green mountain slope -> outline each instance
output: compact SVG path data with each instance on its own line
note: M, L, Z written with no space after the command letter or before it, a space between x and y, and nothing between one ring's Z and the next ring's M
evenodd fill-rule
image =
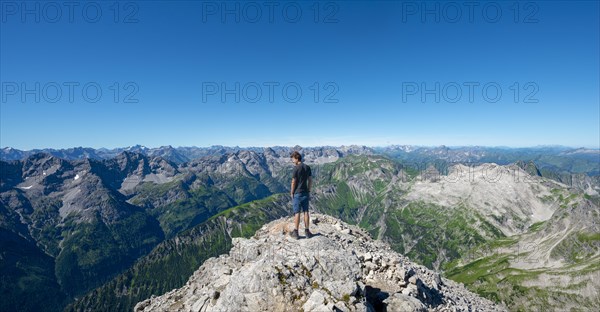
M290 214L291 210L289 196L281 194L277 194L264 199L255 201L228 209L215 215L208 220L161 243L150 253L135 263L132 268L121 274L105 285L92 291L69 306L66 311L130 311L136 303L154 295L159 295L171 289L181 287L193 272L207 259L227 252L231 247L231 237L249 237L265 223Z
M108 223L103 222L99 214L88 223L76 224L75 217L67 218L62 229L63 238L61 251L56 258L56 275L63 291L72 296L81 294L92 288L102 284L115 274L127 268L139 257L145 254L163 239L162 232L156 220L140 211L133 213L129 216L114 222Z
M474 249L464 257L447 265L447 276L466 285L469 289L498 302L503 302L513 311L590 311L600 307L600 231L600 209L597 203L591 201L582 195L568 195L562 191L555 191L557 203L560 207L549 220L535 224L524 234L489 242Z
M147 212L158 220L164 232L166 237L171 237L181 231L189 228L207 219L218 212L233 206L235 206L235 202L231 199L223 192L215 188L209 186L201 185L192 190L189 185L181 180L176 180L162 184L158 184L150 182L139 185L136 189L136 195L130 199L130 202L138 206L147 207ZM169 200L161 201L160 198L168 198ZM246 190L242 190L243 193L250 193Z
M45 254L29 241L0 227L0 292L2 299L0 303L0 311L30 311L57 310L64 306L66 299L65 294L61 292L54 273L54 262L53 258Z

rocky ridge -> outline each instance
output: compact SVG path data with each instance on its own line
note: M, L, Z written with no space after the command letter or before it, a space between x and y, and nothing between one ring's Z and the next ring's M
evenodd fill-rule
M312 238L301 237L298 241L286 235L292 224L292 218L279 219L265 225L250 239L234 238L232 248L229 254L209 259L194 273L183 287L138 303L134 311L386 311L505 311L506 309L467 290L463 285L444 278L438 273L412 262L407 258L395 252L384 242L374 240L363 230L326 215L312 214L311 221Z

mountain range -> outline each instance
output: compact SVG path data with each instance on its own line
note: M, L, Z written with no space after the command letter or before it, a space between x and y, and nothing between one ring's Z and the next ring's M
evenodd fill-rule
M573 148L562 146L545 146L522 148L470 146L462 147L431 147L404 145L393 145L381 147L352 146L303 148L306 150L313 150L317 153L325 151L332 152L338 156L350 154L383 154L406 161L443 161L453 163L460 162L485 163L492 162L502 165L519 161L535 161L540 169L550 169L575 173L587 173L591 175L600 175L600 169L598 165L599 149ZM261 153L268 148L276 153L285 152L300 148L299 146L291 147L278 146L266 148L258 147L232 147L222 146L200 147L179 147L165 146L150 148L139 145L129 147L108 149L104 148L97 149L82 147L63 149L36 149L24 151L8 147L0 148L0 161L21 160L37 153L46 153L67 160L73 160L87 158L99 160L112 158L125 151L142 154L148 156L159 156L176 164L182 163L206 156L233 153L243 150Z
M526 309L528 303L540 309L590 308L598 305L599 206L600 182L600 153L596 150L549 147L525 149L484 148L430 148L399 146L372 148L360 146L303 148L299 147L245 148L230 147L149 149L138 146L124 149L77 149L28 152L2 149L0 189L0 226L2 311L69 310L131 310L138 302L182 286L206 259L229 252L235 237L250 237L266 223L290 214L288 194L292 167L289 157L291 150L300 150L313 168L315 187L312 197L312 209L361 228L371 236L414 261L461 283L485 297L514 310Z

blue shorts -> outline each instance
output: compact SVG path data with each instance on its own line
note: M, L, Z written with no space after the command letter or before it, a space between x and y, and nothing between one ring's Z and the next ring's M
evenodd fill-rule
M310 199L309 193L295 193L293 199L293 212L294 214L302 212L308 212L309 202L309 197Z

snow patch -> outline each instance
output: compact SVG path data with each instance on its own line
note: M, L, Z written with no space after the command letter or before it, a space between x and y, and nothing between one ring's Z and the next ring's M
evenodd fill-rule
M29 185L31 186L19 187L20 189L27 190L31 189L33 185Z

